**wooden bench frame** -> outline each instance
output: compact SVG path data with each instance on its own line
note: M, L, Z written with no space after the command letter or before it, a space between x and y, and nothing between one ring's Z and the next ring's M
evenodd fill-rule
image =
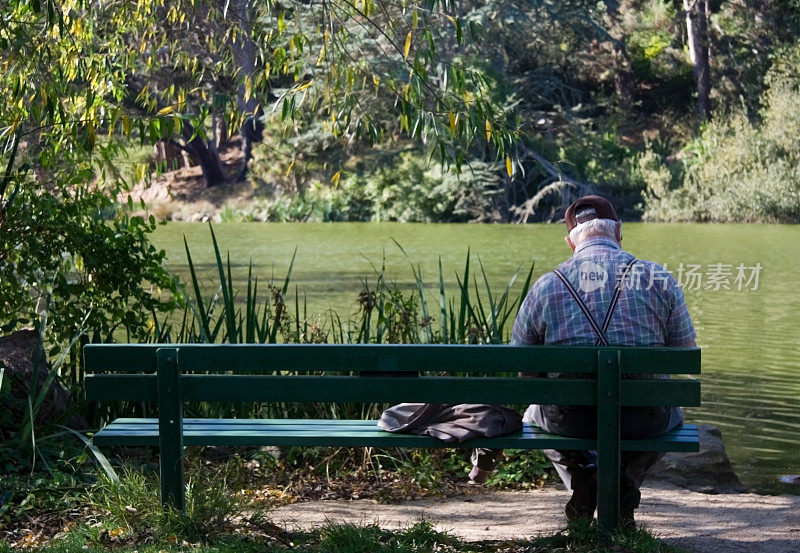
M605 531L619 526L619 472L621 451L699 451L696 428L689 424L659 437L639 440L620 440L620 406L700 406L700 382L693 379L647 379L648 374L700 374L700 348L634 347L497 346L346 344L173 345L87 344L84 351L87 400L158 402L158 419L117 419L95 434L92 441L99 446L157 446L160 450L161 497L164 504L184 509L183 446L190 445L365 446L390 447L487 447L507 449L592 449L598 451L598 522ZM387 403L403 402L598 405L598 439L578 439L554 435L527 425L517 434L450 444L429 437L380 432L372 421L213 419L183 419L182 404L189 401ZM517 371L570 373L559 379L517 378ZM623 378L625 372L641 378ZM466 376L440 376L456 372Z

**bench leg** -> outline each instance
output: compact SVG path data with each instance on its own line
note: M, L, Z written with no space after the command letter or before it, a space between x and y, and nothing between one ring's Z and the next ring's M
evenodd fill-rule
M164 507L171 506L181 511L185 511L185 497L182 430L182 404L180 399L178 355L177 349L162 348L157 351L158 367L159 429L161 500Z
M173 447L162 445L160 451L160 465L161 497L162 505L165 507L171 506L181 511L185 511L185 494L183 461L181 449L180 447L177 452Z
M599 351L598 356L598 485L597 490L598 524L601 531L606 533L619 528L620 524L620 425L620 364L619 353L615 351Z

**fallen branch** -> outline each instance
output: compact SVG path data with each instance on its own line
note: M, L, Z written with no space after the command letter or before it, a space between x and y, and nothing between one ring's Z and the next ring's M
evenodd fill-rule
M555 193L561 193L561 198L557 206L552 209L551 216L558 209L565 208L576 198L595 193L596 185L579 181L562 172L557 165L549 161L536 151L526 148L519 160L531 159L538 163L548 176L547 184L537 191L536 194L518 206L512 206L510 210L515 216L514 223L526 223L534 215L539 204L546 196Z

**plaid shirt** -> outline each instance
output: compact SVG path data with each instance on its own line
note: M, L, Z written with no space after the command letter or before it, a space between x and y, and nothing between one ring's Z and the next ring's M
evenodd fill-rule
M606 334L610 345L637 346L678 345L690 342L696 335L685 302L683 293L672 275L659 265L650 261L640 260L633 267L625 282ZM577 303L554 273L550 272L539 278L531 288L521 306L513 327L511 344L595 345L597 337ZM559 269L573 285L601 326L624 268L636 258L620 248L614 240L602 237L593 237L581 243L568 260L559 265Z

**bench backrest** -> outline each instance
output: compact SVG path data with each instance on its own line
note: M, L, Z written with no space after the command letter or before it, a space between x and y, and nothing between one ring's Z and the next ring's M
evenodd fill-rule
M155 401L168 395L181 401L398 403L403 402L526 404L533 403L590 405L608 403L624 406L700 405L700 383L693 379L628 379L620 375L700 374L700 348L634 347L497 346L353 344L211 344L197 345L141 344L87 345L84 351L87 399L94 401ZM564 378L552 379L518 378L518 371L564 373ZM386 372L389 377L365 378L362 372L375 376Z

